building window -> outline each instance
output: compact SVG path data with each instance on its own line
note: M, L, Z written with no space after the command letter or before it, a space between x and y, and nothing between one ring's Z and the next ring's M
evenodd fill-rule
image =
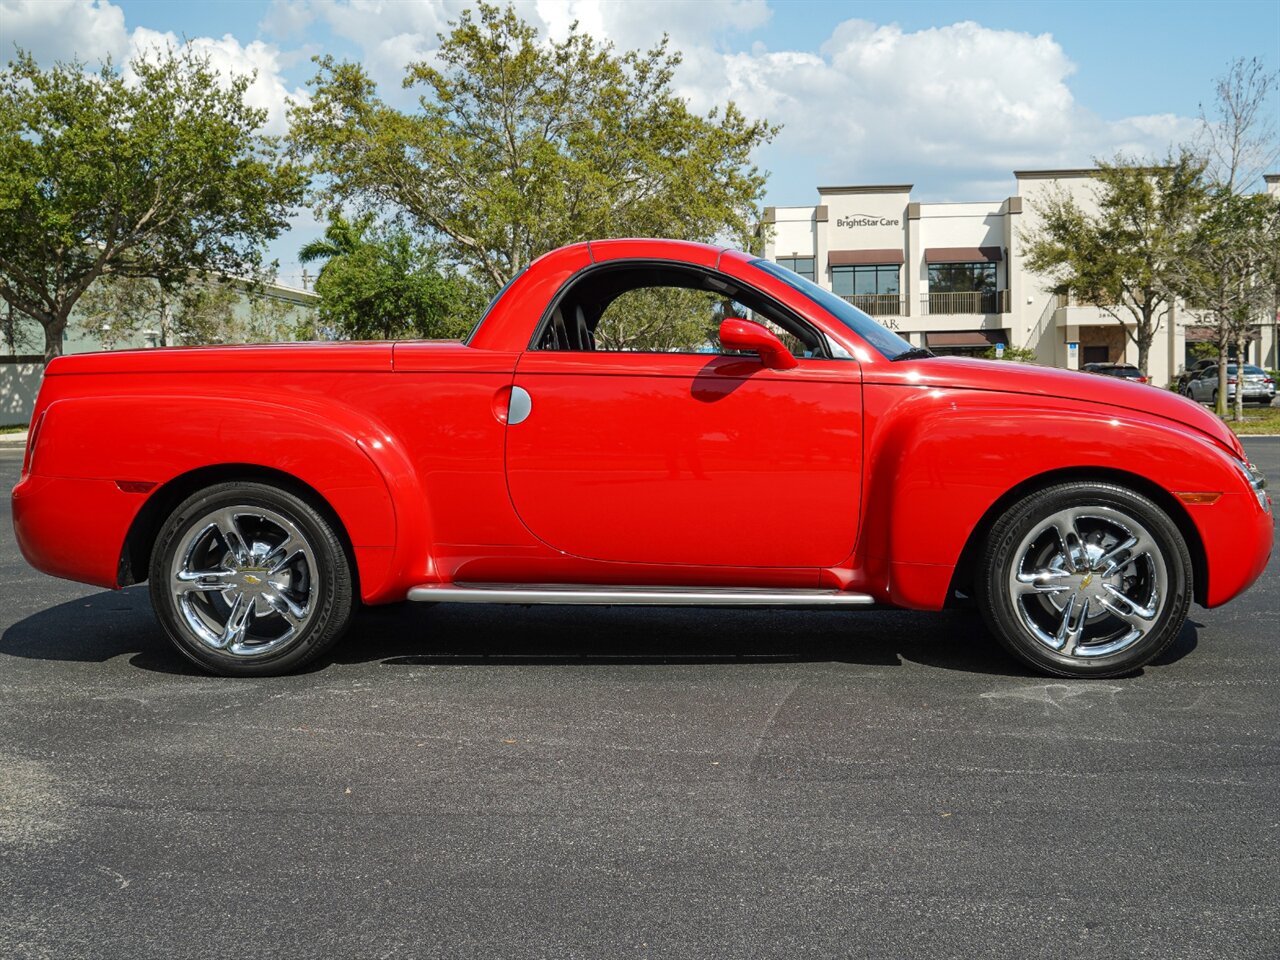
M877 317L897 316L903 314L899 283L900 268L896 265L874 265L840 265L831 267L832 289L834 293L870 315Z
M962 263L930 263L928 269L929 292L934 293L993 292L997 289L996 264L992 262L964 262Z
M781 266L811 281L815 281L815 257L791 257L789 258L779 258L775 261Z
M836 295L845 297L869 295L898 295L900 268L894 265L831 266L832 282L832 290Z
M963 315L1004 313L1008 311L1007 291L997 290L996 262L971 262L931 263L928 267L928 292L922 296L922 311L927 314L959 314Z

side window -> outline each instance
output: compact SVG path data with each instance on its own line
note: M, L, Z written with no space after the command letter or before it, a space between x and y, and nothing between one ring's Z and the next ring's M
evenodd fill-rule
M753 320L771 329L797 357L825 356L825 342L821 335L781 306L756 291L709 271L664 264L609 265L589 271L561 295L536 340L537 350L591 350L616 352L728 354L719 344L718 329L724 319L734 317Z
M594 328L595 349L613 352L674 352L717 353L716 332L720 321L730 313L721 296L712 291L661 286L636 288L624 291L605 306Z

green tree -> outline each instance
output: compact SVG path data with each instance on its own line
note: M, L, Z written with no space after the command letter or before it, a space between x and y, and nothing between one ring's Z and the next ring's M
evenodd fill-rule
M112 349L122 341L127 341L140 331L148 329L165 330L166 302L156 282L148 278L108 275L97 280L86 290L75 306L72 324L85 334L98 339L104 349Z
M1097 307L1117 320L1138 349L1138 368L1148 376L1150 347L1173 302L1191 250L1198 221L1208 206L1208 188L1203 176L1204 162L1186 151L1157 167L1120 158L1097 165L1097 212L1085 209L1063 190L1054 191L1032 205L1041 222L1033 229L1020 234L1029 269L1047 277L1057 289L1067 291L1076 301Z
M365 214L352 221L348 220L341 210L331 210L329 214L329 222L322 238L311 241L301 248L298 255L299 262L305 264L320 260L324 261L320 268L321 275L330 260L356 252L365 241L374 219L371 214Z
M261 133L267 114L244 101L251 77L220 78L205 59L186 49L160 51L131 61L132 83L109 62L93 73L80 62L60 63L43 71L30 55L20 52L0 75L0 297L38 322L44 331L46 362L61 352L62 336L76 303L99 277L150 278L169 292L195 273L249 274L261 264L262 245L286 228L288 215L305 193L305 175L300 167L277 156L277 142Z
M1272 309L1277 281L1276 252L1280 245L1280 201L1265 194L1242 195L1224 192L1216 196L1211 211L1200 221L1192 256L1189 260L1178 286L1189 308L1204 315L1215 329L1220 385L1227 382L1226 368L1232 346L1241 366L1244 362L1247 341L1254 328ZM1234 419L1243 419L1243 389L1236 389ZM1218 390L1217 413L1226 415L1227 390Z
M1214 103L1208 111L1201 105L1199 147L1206 160L1210 179L1223 191L1235 194L1250 189L1280 156L1275 105L1272 101L1280 84L1280 72L1269 70L1259 58L1237 58L1231 62L1226 74L1216 79Z
M154 331L159 346L278 342L292 340L310 328L309 308L271 296L268 287L275 277L268 272L252 281L194 278L169 292L151 278L105 277L95 282L78 302L73 321L83 332L98 339L105 349ZM298 313L305 315L300 323Z
M479 316L484 303L483 291L461 274L442 265L430 246L417 241L404 229L394 226L379 231L362 228L359 237L328 259L316 280L315 293L321 298L317 320L320 327L343 339L392 339L415 336L445 338L462 336Z
M1264 195L1242 195L1280 154L1274 110L1268 108L1280 78L1257 59L1236 58L1215 85L1215 103L1208 114L1202 106L1199 142L1214 191L1212 211L1200 223L1194 256L1186 265L1182 293L1192 308L1200 310L1214 329L1219 383L1226 383L1229 349L1234 345L1238 362L1243 363L1248 335L1265 314L1280 315L1280 238L1277 234L1275 203ZM1243 390L1236 390L1233 419L1243 420ZM1227 392L1219 390L1216 408L1221 417L1226 415Z
M4 311L0 313L0 337L8 353L12 355L17 355L34 346L34 342L25 315L15 309L12 304L6 304Z
M610 303L600 318L594 332L597 348L614 351L696 351L716 342L719 322L726 314L723 294L710 291L669 287L643 287L625 292Z
M543 252L582 239L618 236L665 236L702 241L725 235L747 245L766 177L750 163L751 152L777 132L765 122L749 122L732 103L703 116L693 113L670 87L679 58L663 42L650 51L617 53L573 26L563 41L545 41L511 9L480 3L474 11L463 11L432 62L411 64L404 85L422 90L417 111L404 113L385 104L361 66L320 57L310 103L292 111L293 148L328 179L319 208L351 202L399 211L472 275L496 289Z
M985 359L1001 359L1006 361L1032 363L1036 361L1036 354L1033 349L1009 345L1005 345L1003 349L1003 355L998 357L995 345L980 354Z

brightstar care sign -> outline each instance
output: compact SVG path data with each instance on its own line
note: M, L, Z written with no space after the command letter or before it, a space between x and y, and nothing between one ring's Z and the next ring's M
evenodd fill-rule
M856 213L837 217L835 223L837 227L848 227L852 228L863 227L893 227L900 226L901 222L900 218L893 218L867 214Z

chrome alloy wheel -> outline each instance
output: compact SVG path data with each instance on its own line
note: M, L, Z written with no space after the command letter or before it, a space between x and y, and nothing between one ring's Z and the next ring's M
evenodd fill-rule
M1008 576L1008 587L1019 621L1038 642L1059 655L1076 658L1096 658L1118 653L1138 642L1155 626L1168 596L1168 574L1164 558L1151 532L1131 516L1107 505L1065 508L1044 519L1025 536L1014 553L1016 560Z
M234 506L217 509L193 524L175 549L170 571L170 585L178 611L191 635L210 649L239 658L259 657L286 648L304 631L315 609L317 562L313 546L295 523L276 511L260 506Z

